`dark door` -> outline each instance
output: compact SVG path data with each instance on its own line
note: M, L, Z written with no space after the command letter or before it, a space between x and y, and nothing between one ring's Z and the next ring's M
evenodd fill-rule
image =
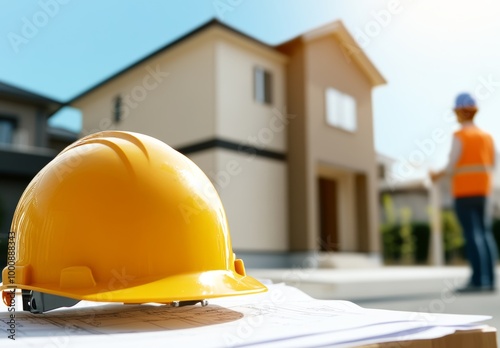
M320 228L320 247L321 251L338 251L339 249L338 226L337 183L334 179L319 178L319 184Z

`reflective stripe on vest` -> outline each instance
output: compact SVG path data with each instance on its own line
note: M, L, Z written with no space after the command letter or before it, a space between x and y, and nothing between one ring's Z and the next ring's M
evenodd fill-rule
M457 175L465 173L482 172L493 172L493 168L492 166L480 165L465 165L460 167L453 170L453 175Z
M453 172L452 188L454 197L481 196L489 195L491 191L492 173L492 169L494 161L494 152L493 141L490 135L480 130L479 128L473 126L463 128L454 134L461 140L462 149L461 153Z

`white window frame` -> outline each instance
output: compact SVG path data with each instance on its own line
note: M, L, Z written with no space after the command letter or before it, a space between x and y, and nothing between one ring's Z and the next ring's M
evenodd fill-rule
M332 87L328 87L325 91L325 118L328 125L337 128L353 133L357 130L357 108L356 99L350 95L342 92Z

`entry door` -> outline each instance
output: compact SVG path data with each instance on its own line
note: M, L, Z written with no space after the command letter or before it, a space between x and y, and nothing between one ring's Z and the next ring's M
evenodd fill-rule
M361 252L369 252L370 249L369 244L369 220L368 197L368 193L367 178L366 174L359 173L355 175L356 213L356 217L357 215L356 223L358 251Z
M338 206L337 199L338 189L337 181L333 179L319 178L319 184L320 228L320 247L321 251L339 251L338 219Z

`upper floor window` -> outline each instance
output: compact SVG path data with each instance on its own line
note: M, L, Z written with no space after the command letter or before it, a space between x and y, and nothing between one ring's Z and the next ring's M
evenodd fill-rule
M254 67L254 94L255 100L263 104L272 104L272 77L271 73L263 68L259 67Z
M16 119L12 117L4 117L0 116L0 144L12 144L14 139L14 133L16 129L17 123L17 119Z
M117 123L121 121L123 117L122 112L122 99L121 95L119 95L115 97L113 101L113 118L115 123Z
M343 129L352 132L356 131L357 127L357 118L356 101L352 96L345 94L333 88L327 88L325 93L326 95L326 120L329 125Z

